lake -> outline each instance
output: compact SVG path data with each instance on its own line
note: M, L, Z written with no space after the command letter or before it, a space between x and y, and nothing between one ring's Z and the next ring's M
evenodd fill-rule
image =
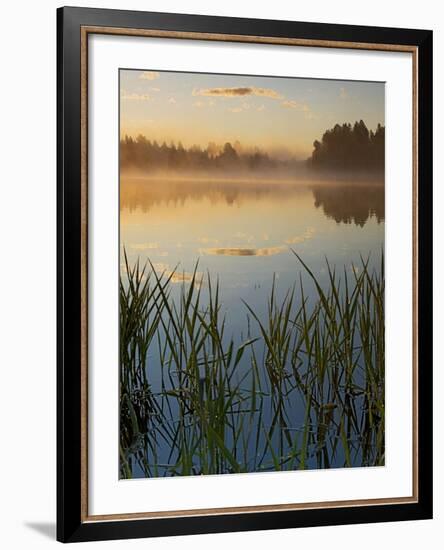
M148 258L159 272L176 269L177 273L173 280L176 285L189 278L198 260L198 272L219 276L224 305L229 313L233 331L237 331L236 321L245 311L241 299L256 307L263 307L275 275L279 288L285 291L297 280L300 267L292 251L297 252L322 282L327 280L325 258L339 268L360 264L360 256L370 256L370 265L379 262L384 243L384 187L377 182L371 184L330 181L316 182L309 181L281 182L237 180L183 180L135 178L123 178L121 185L121 246L125 248L131 264L138 258L144 263Z
M300 257L312 273L321 289L328 289L331 279L327 265L343 278L338 292L343 298L344 286L343 273L351 281L362 269L362 259L368 260L368 272L379 268L384 247L384 184L378 181L300 178L296 180L179 178L122 176L120 191L120 221L121 275L125 278L124 250L130 266L150 261L158 276L169 277L171 303L179 303L181 294L192 279L194 269L204 308L208 305L208 279L219 282L220 315L225 318L223 341L233 340L237 345L260 336L260 329L248 306L265 326L270 320L270 296L274 292L276 303L282 303L294 287L294 307L301 307L302 297L299 284L303 283L305 298L310 309L318 298L318 288L294 253ZM305 391L292 393L285 392L286 420L274 431L267 432L277 419L271 388L260 390L264 405L260 418L256 415L248 428L259 435L247 440L239 435L227 434L226 445L234 447L233 456L246 455L247 471L259 471L281 467L296 445L288 434L292 431L303 430L306 417ZM362 447L350 458L347 444L337 450L335 441L348 438L351 446L356 438L356 425L344 436L342 421L332 413L327 419L325 406L338 411L339 405L330 403L335 397L330 394L318 407L317 421L310 424L310 434L316 433L303 460L304 468L352 466L364 465ZM158 442L155 453L147 440L148 431L142 444L133 448L128 454L132 477L180 475L174 466L181 451L171 449L167 443ZM162 343L151 347L148 355L150 391L160 399L167 410L170 424L178 422L181 404L178 399L177 380L165 377L161 369ZM252 386L248 370L252 359L243 354L233 378L242 386ZM327 433L332 428L331 449L319 457L319 429L325 425ZM359 389L366 384L364 360L358 357L354 382ZM365 410L364 390L356 391L355 408ZM294 468L301 467L301 455L293 452ZM193 463L189 473L202 473L201 466ZM259 365L258 380L265 384L265 376ZM332 383L329 378L317 391L323 394L323 387ZM351 336L352 343L361 344L359 338ZM274 457L273 444L279 450ZM239 424L239 433L246 430ZM323 431L321 441L327 439Z

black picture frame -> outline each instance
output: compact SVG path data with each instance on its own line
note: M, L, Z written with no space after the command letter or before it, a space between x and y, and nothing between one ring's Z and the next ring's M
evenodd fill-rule
M57 346L57 401L58 405L57 424L57 540L64 542L83 541L290 528L299 527L425 519L432 518L432 102L432 31L421 30L220 17L83 8L65 7L57 10L57 128L58 138L57 161L57 255L58 300ZM85 521L82 514L82 491L81 442L82 438L81 331L82 286L81 275L81 133L81 29L86 26L237 35L389 45L405 45L417 48L417 266L417 349L419 360L417 387L417 424L418 490L416 502L244 513L106 521Z

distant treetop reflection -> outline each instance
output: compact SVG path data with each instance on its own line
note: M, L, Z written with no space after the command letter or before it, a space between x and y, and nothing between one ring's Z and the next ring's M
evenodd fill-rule
M307 185L297 181L280 181L252 179L248 180L237 178L218 179L212 178L186 178L182 179L174 178L148 178L128 176L123 176L120 183L120 200L121 208L127 208L131 211L138 207L143 211L147 211L154 205L167 204L173 207L182 206L187 200L207 200L213 204L222 203L238 206L246 202L261 200L269 201L286 199L291 201L297 195L307 192Z
M206 200L213 204L241 205L258 201L265 201L269 203L283 201L287 204L297 204L308 194L312 194L315 208L321 208L325 216L334 220L338 223L355 224L362 227L373 215L379 223L384 220L384 185L380 182L374 181L370 183L356 180L339 181L335 180L324 181L296 180L284 182L262 180L250 181L235 179L228 180L192 179L188 180L122 177L120 188L120 204L122 209L148 211L154 206L163 204L172 207L180 207L188 201L201 201Z
M372 186L354 185L341 186L337 185L328 186L326 185L313 187L312 190L314 196L316 208L322 207L326 216L333 219L338 223L345 223L349 224L354 223L359 226L363 227L370 217L374 216L378 222L384 221L385 214L384 185L370 185Z

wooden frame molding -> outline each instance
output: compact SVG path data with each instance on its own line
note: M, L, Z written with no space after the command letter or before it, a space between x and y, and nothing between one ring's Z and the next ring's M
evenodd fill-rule
M58 393L59 398L58 489L58 538L63 541L86 540L267 528L303 525L324 525L339 522L380 521L431 517L431 464L431 403L431 373L420 372L419 357L431 343L431 335L424 333L431 327L431 244L424 241L431 236L431 188L427 189L431 175L431 104L431 45L431 32L336 25L318 25L318 31L311 30L314 24L285 22L284 30L275 22L167 14L154 14L77 8L61 8L58 12L58 84L59 118L58 180L59 320ZM282 45L301 47L334 48L410 53L412 60L413 209L412 214L413 238L413 314L412 479L413 494L409 497L238 507L93 515L88 511L88 37L95 34ZM69 283L65 275L72 266L78 266L80 274L77 305L64 302ZM80 345L78 375L68 373L67 353L75 344ZM67 316L71 313L78 322L78 331L72 338L67 336ZM68 483L66 475L69 467L78 481L80 494L73 498L75 488ZM66 429L78 426L79 438L73 443L67 442ZM74 452L78 441L80 456L69 465L68 450ZM79 107L70 119L68 101L71 96ZM67 134L77 121L78 142ZM80 231L74 245L67 231ZM79 216L69 204L71 189ZM74 395L69 394L69 378L75 382ZM71 92L67 87L78 82L79 92ZM77 259L67 260L66 254L78 251ZM233 33L215 32L221 27L234 29ZM70 404L74 409L72 418L65 414ZM269 23L270 35L263 35L265 23ZM69 146L79 147L70 159ZM287 29L293 29L288 36L278 36ZM342 39L344 35L356 36L356 40ZM67 67L71 58L78 68ZM187 527L184 520L196 519ZM429 351L426 367L432 363ZM392 511L385 519L384 510ZM344 510L352 512L347 519ZM196 30L205 27L208 31Z
M82 496L81 501L82 521L89 522L97 521L147 519L165 517L181 517L237 513L244 513L325 508L330 508L387 504L401 504L417 502L418 484L417 423L417 378L416 333L416 295L414 291L413 302L413 415L412 421L413 431L413 460L412 479L413 493L411 497L397 497L381 499L370 499L293 504L267 505L230 508L209 508L127 514L89 515L88 510L88 369L87 345L88 323L87 272L87 248L88 236L87 231L88 209L87 203L88 189L88 116L87 109L88 71L88 37L92 34L148 37L175 39L240 42L296 46L403 52L412 54L412 80L413 114L412 128L413 136L413 252L413 288L416 289L417 257L416 213L417 201L417 85L417 47L411 46L364 43L360 42L339 42L322 40L280 39L268 37L150 30L81 26L81 49L82 131L82 265L83 284L82 289L82 423Z

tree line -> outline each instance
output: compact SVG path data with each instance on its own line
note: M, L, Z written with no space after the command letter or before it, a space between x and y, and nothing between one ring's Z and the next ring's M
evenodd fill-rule
M383 170L385 154L385 127L379 123L375 131L369 131L363 120L358 121L353 126L349 123L337 124L323 134L321 141L316 140L313 144L314 149L308 162L313 168L345 169L370 169Z
M258 172L282 170L288 172L300 170L302 162L295 159L284 160L271 157L268 153L256 149L249 152L243 150L237 141L234 145L228 141L222 148L211 142L205 149L195 145L187 149L180 143L159 143L155 140L149 140L143 134L137 137L125 136L120 142L120 165L122 169L137 169L145 172L166 171L213 171L228 172L251 171ZM315 140L313 144L314 149L306 164L309 168L339 170L384 170L385 128L379 123L375 131L369 130L361 119L359 122L338 124L324 133L320 141Z
M221 149L211 142L206 149L195 145L187 149L181 143L159 144L156 140L151 141L141 134L137 138L126 136L120 141L120 164L123 169L135 168L145 171L167 170L176 171L190 171L199 170L210 171L253 170L251 171L273 169L278 167L279 162L271 157L266 153L256 150L250 153L239 151L228 141Z

